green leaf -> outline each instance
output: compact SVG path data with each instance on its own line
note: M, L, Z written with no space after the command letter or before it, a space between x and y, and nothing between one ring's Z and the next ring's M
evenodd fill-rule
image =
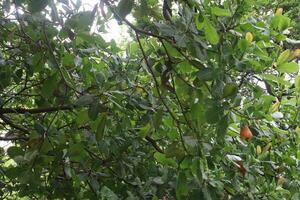
M290 50L286 49L288 50L283 51L279 56L276 63L277 65L278 66L282 64L287 62L289 57L291 53Z
M150 123L148 123L148 124L140 128L139 132L139 136L143 138L145 137L150 133L151 129Z
M295 87L296 89L300 89L300 75L299 75L295 77Z
M106 200L118 200L121 198L117 198L119 197L109 188L105 186L104 185L101 189L100 193L101 195L101 199Z
M261 75L264 80L272 81L276 83L288 86L291 86L291 82L284 79L284 77L281 77L275 76L271 74L264 74L262 75Z
M209 200L213 200L213 197L212 199L211 194L207 186L204 186L202 189L203 194L204 198L204 199Z
M71 67L75 66L74 65L74 61L75 57L73 54L65 53L62 58L62 63L66 68Z
M12 146L7 149L7 153L10 158L14 158L16 156L23 156L24 154L24 152L22 148L20 147L14 146Z
M230 17L231 15L231 13L229 9L225 9L217 7L216 8L215 6L211 8L211 10L212 14L213 14L217 16L223 16Z
M200 70L197 72L197 78L202 81L209 81L214 79L214 73L213 69L209 68L205 68Z
M191 115L192 119L198 121L200 123L206 122L205 121L205 117L204 112L205 114L205 108L206 106L200 103L196 103L198 104L193 104L191 108Z
M158 28L162 34L170 36L174 36L174 32L177 30L175 29L171 26L166 24L160 23L154 23ZM178 53L177 51L176 53Z
M284 73L295 73L299 71L299 65L297 63L293 62L288 62L290 63L285 63L278 66L277 69L279 72Z
M77 113L77 115L76 120L75 120L78 125L82 125L88 122L89 120L88 112L87 110L83 110Z
M68 86L72 86L76 84L75 83L68 71L67 71L65 67L61 67L60 69L62 73L63 79Z
M184 172L182 170L177 177L176 188L176 195L177 199L186 199L185 195L186 196L187 196L189 191L187 183L187 178Z
M95 75L95 79L98 85L100 86L104 83L106 78L104 74L105 73L99 72L98 71Z
M200 30L204 28L203 18L202 15L198 14L195 21L196 26L198 30Z
M29 162L35 159L39 154L40 153L36 150L30 150L26 151L26 152L24 156L24 160L29 161Z
M41 135L43 135L45 133L46 127L41 124L41 123L37 121L34 125L34 127L38 134L39 133Z
M43 84L41 91L42 96L47 99L51 97L52 97L54 92L57 87L58 84L57 79L57 74L53 74L55 75L50 76L49 75Z
M32 63L34 72L40 72L43 68L44 63L43 59L43 55L40 53L35 54L32 58Z
M125 18L131 11L134 5L134 0L121 0L118 5L117 8L117 12L119 16L120 18L121 16L121 19Z
M226 136L228 125L228 117L227 115L223 117L218 121L216 130L217 138L217 142L222 145L224 144L225 134Z
M78 143L79 144L71 144L68 150L70 158L73 161L82 162L86 156L86 150L85 152L84 147L83 145Z
M155 153L154 154L154 158L163 165L175 167L177 167L177 163L172 159L171 158L167 158L164 154L157 152Z
M184 150L181 148L180 147L178 144L178 142L175 142L171 144L166 148L165 153L166 157L171 158L171 157L182 158L184 157Z
M26 169L27 168L16 166L18 167L13 167L9 168L5 171L5 175L9 178L17 178L21 177L24 173L24 172Z
M221 118L222 111L219 107L215 106L216 107L212 107L208 109L207 110L205 113L206 118L207 122L207 123L212 124L214 124L218 122Z
M249 41L248 43L246 39L240 39L238 42L238 47L242 52L246 51L247 47L248 49L249 43Z
M186 73L190 73L196 71L196 68L191 64L189 63L191 62L185 61L180 63L175 67L177 67L179 72Z
M106 114L102 114L102 115L98 124L96 134L96 139L97 141L101 141L102 140L104 136L105 130L107 119L107 118Z
M97 102L95 102L91 104L88 111L88 114L91 120L96 120L98 115L101 110L103 110L103 107Z
M235 95L237 93L238 89L237 85L234 83L228 83L228 85L227 83L223 89L223 98L225 98Z
M41 11L48 5L50 1L48 0L30 0L28 4L28 10L32 13L40 12Z
M95 98L93 97L95 96L91 95L87 94L88 95L84 95L82 96L77 100L76 105L81 106L85 106L89 105L93 103Z
M64 168L64 173L66 174L67 178L71 178L72 176L71 168L70 165L66 165L65 163Z
M85 31L89 31L89 29L93 22L93 16L91 11L83 11L73 15L72 16L72 17L66 21L65 25L77 31ZM79 33L81 32L77 32Z
M204 24L205 32L205 36L206 40L210 42L211 44L215 45L219 43L219 36L215 28L210 21L206 18L204 18Z
M289 18L285 16L282 15L278 16L274 16L272 19L271 23L271 27L273 27L273 28L278 30L279 31L283 31L289 27L291 23L291 22L290 18Z

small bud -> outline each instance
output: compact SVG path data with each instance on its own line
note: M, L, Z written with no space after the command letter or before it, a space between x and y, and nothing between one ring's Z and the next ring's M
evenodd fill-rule
M248 43L252 43L253 40L253 36L251 32L247 32L245 38L246 39Z

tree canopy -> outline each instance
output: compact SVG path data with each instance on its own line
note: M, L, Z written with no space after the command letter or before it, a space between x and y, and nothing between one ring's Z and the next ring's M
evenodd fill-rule
M98 0L90 11L83 8L84 0L0 0L0 140L8 142L9 148L0 148L0 199L96 199L109 200L124 199L128 200L147 199L153 200L190 199L214 200L219 199L300 199L300 80L299 69L300 47L300 0ZM127 26L130 37L121 43L103 38L111 19L117 20L120 26Z

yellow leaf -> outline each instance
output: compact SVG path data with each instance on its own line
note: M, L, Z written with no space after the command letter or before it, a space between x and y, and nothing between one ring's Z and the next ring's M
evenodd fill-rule
M275 16L281 16L283 12L283 8L278 8L275 13Z
M262 150L260 145L257 145L256 149L256 153L259 154L261 154Z
M300 56L300 49L296 49L295 51L294 49L294 53L296 56Z
M300 49L296 49L290 54L289 59L290 60L292 60L300 56Z
M251 32L247 32L245 38L246 39L248 43L252 43L253 40L253 36Z
M272 106L271 110L272 112L273 113L278 111L280 104L279 100L278 102L277 100Z
M263 148L263 152L266 152L267 151L271 148L272 144L271 142L269 143L264 147Z

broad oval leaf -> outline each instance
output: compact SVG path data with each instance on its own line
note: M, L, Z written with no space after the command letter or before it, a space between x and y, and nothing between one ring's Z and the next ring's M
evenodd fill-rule
M215 45L219 43L219 36L216 29L212 24L207 18L204 18L204 24L205 32L205 36L206 40L210 42L211 44Z
M288 62L290 63L285 63L277 67L277 69L279 72L286 73L295 73L299 71L299 65L297 63L293 62Z
M118 5L117 8L118 18L120 17L122 19L126 17L131 11L134 5L134 0L121 0Z
M171 158L167 158L164 154L157 152L155 153L154 154L154 158L163 165L168 166L177 167L177 163L172 159Z
M223 98L225 98L235 95L237 93L238 89L237 85L234 83L229 83L225 85L223 89Z
M299 75L295 77L295 88L298 89L300 88L300 75Z
M278 16L274 16L272 19L271 23L271 27L272 27L277 30L279 31L283 31L289 27L291 23L291 19L286 16L282 15Z
M232 15L229 9L225 9L217 7L216 8L215 6L211 8L211 11L213 15L219 16L223 16L230 17Z
M102 139L104 135L106 124L107 120L107 116L106 118L105 114L102 114L102 115L98 124L96 134L96 140L98 141L102 140Z
M214 73L213 69L209 68L205 68L200 70L197 72L197 78L202 81L208 81L213 80L214 76Z
M277 65L278 66L288 61L288 59L291 53L289 49L288 49L284 51L279 55L279 56L276 63Z
M48 0L31 0L28 5L28 10L32 13L36 13L41 11L48 5L50 1Z
M79 98L76 103L76 105L81 106L86 106L92 104L94 100L94 96L92 95L86 94L88 95L84 95Z

